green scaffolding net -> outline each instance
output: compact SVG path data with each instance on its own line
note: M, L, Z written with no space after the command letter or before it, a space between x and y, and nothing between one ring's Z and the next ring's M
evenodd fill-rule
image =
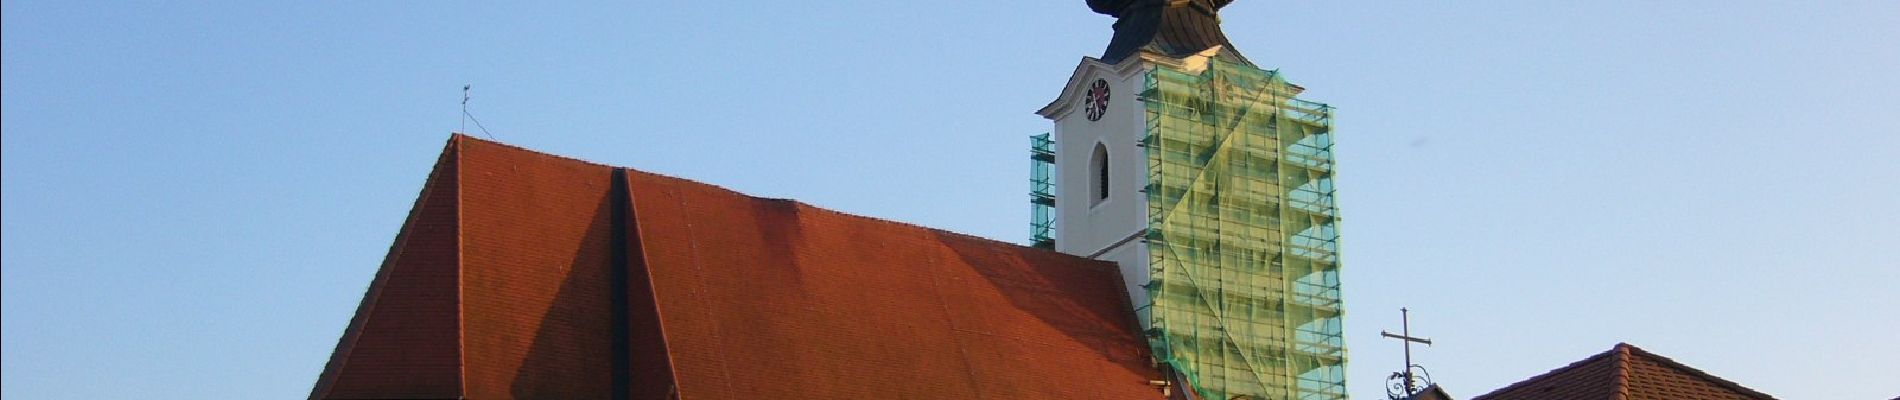
M1274 72L1215 60L1202 72L1194 73L1158 66L1148 73L1141 96L1148 117L1143 145L1149 165L1147 246L1152 257L1148 292L1151 303L1142 312L1159 359L1181 374L1199 396L1209 399L1346 399L1338 258L1337 208L1334 202L1331 107L1293 98L1300 90Z
M1048 133L1031 136L1031 245L1039 248L1054 249L1053 230L1054 226L1054 209L1055 203L1052 173L1055 156L1053 143Z

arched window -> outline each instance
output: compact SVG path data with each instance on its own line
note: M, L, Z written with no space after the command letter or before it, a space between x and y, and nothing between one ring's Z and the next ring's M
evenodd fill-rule
M1109 197L1109 170L1107 149L1104 144L1098 143L1095 147L1091 156L1090 166L1091 174L1091 205L1099 204Z

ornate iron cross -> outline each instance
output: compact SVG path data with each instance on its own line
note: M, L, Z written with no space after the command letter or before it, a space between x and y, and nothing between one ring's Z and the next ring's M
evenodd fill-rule
M1401 380L1397 382L1388 382L1388 397L1395 400L1408 398L1413 394L1418 392L1430 385L1429 375L1422 367L1412 363L1410 355L1410 344L1415 342L1424 344L1428 346L1432 343L1431 339L1409 336L1409 309L1401 307L1402 317L1402 334L1393 334L1382 330L1382 336L1401 340L1403 344L1405 367L1399 372L1394 373L1388 380ZM1423 374L1423 380L1418 376Z

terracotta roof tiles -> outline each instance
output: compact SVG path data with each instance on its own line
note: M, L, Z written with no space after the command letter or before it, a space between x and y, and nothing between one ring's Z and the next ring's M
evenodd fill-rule
M456 134L450 141L418 204L312 393L312 398L753 398L1132 399L1161 397L1147 382L1162 376L1151 364L1113 264L1028 247L821 209L793 201L756 198L702 183L567 159Z
M1472 400L1502 400L1525 399L1554 400L1640 399L1673 400L1772 400L1772 397L1625 343L1620 343L1610 350L1474 398Z

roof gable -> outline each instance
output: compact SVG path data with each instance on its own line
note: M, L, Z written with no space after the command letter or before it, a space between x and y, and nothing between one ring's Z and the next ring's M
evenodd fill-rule
M1556 400L1615 399L1736 399L1740 400L1773 399L1772 397L1625 343L1620 343L1610 350L1474 398L1475 400L1539 399Z
M455 339L459 334L460 321L459 272L459 148L453 139L445 147L353 316L312 390L311 398L457 398L463 395L460 347Z

